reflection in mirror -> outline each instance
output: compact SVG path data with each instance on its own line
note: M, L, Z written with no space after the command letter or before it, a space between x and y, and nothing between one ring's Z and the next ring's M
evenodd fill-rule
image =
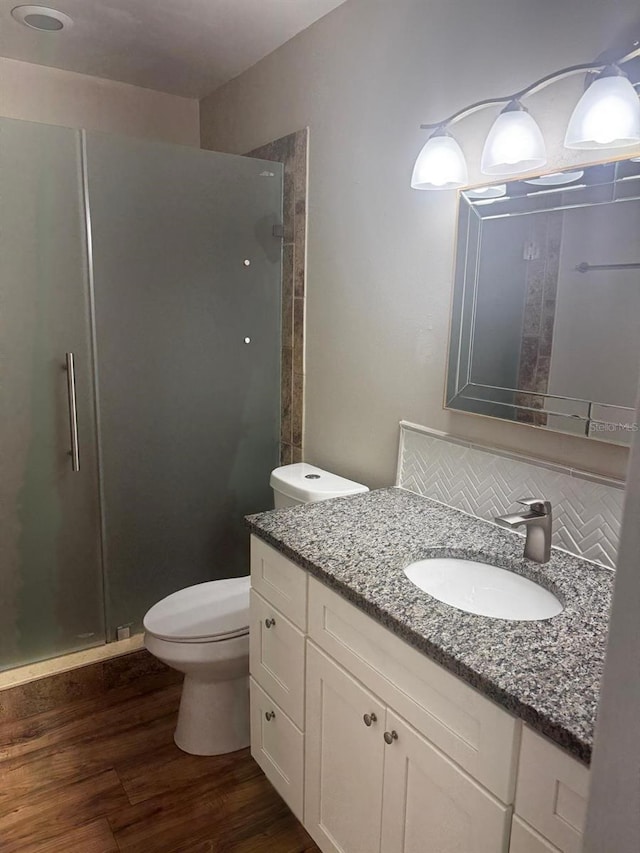
M458 231L446 401L449 408L628 445L638 426L633 422L640 372L640 162L627 160L501 184L499 195L484 188L461 191L459 201Z

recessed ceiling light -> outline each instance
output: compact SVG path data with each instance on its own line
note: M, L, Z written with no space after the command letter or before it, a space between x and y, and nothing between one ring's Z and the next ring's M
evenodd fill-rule
M49 7L34 5L21 5L12 9L11 14L14 19L28 27L43 32L56 32L73 25L73 19L61 11Z

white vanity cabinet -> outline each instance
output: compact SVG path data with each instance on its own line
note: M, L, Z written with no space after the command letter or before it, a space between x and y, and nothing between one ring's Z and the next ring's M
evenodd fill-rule
M427 838L430 853L457 850L478 853L507 853L515 775L515 755L520 731L516 720L408 645L318 581L309 578L309 638L307 642L306 705L305 827L324 852L336 853L424 853ZM464 771L469 767L508 800L503 802Z
M511 810L478 785L398 715L310 642L307 657L307 707L305 825L323 851L330 853L424 853L426 839L433 852L453 850L496 853L507 850Z
M299 820L303 820L304 764L304 734L305 644L307 612L307 573L257 538L251 538L250 645L251 737L251 754Z
M525 853L575 853L579 852L588 770L545 739L524 727L519 720L448 672L259 539L252 536L251 653L252 755L324 853Z

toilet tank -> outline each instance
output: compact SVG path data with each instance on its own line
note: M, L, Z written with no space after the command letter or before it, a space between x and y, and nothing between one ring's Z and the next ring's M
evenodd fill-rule
M274 503L277 508L318 501L370 491L366 486L331 473L306 463L296 463L277 468L271 473L270 484L274 492Z

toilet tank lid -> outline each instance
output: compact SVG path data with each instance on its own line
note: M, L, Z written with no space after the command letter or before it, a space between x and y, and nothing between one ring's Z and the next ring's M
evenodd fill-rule
M185 588L168 596L150 608L143 620L144 630L160 639L187 642L222 640L247 633L249 624L249 599L250 577L242 577L207 582Z
M296 463L280 467L272 472L270 482L272 488L289 497L304 502L312 502L370 491L365 485L352 481L306 463Z

